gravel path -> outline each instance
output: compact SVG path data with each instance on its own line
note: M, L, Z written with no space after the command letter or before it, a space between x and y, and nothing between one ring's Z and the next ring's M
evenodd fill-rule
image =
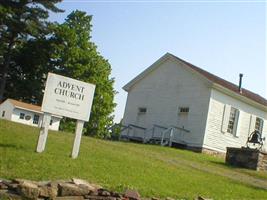
M150 156L157 159L172 165L179 167L183 166L184 167L188 167L205 172L206 173L212 174L225 177L238 182L245 184L249 186L255 187L267 190L267 180L266 180L242 173L243 172L238 172L233 169L234 170L224 168L219 166L212 166L201 163L196 161L192 161L186 160L180 157L172 159L167 158L163 155L159 153L153 153L153 156L152 154L148 155Z
M267 181L262 179L258 178L239 172L237 172L233 170L228 170L220 168L216 169L213 167L208 166L195 162L190 162L185 160L181 160L181 162L180 162L176 160L170 160L166 162L170 162L168 163L173 164L185 165L188 167L202 171L212 174L221 176L226 177L232 180L240 182L244 184L267 190Z

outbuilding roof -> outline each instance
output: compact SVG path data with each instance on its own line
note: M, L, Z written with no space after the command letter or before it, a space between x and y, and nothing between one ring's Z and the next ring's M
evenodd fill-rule
M39 113L44 113L41 110L41 106L31 104L16 100L8 98L9 99L7 99L3 102L1 104L5 102L5 101L9 101L12 105L13 104L14 107L22 109L31 111ZM52 114L52 116L59 118L62 118L62 116Z
M41 108L40 106L26 103L16 100L12 99L6 99L11 102L15 107L22 108L29 110L34 111L41 113L42 113Z
M244 88L242 88L242 93L239 92L239 86L226 80L215 75L196 66L184 60L183 60L173 54L167 53L166 54L136 77L128 83L122 88L128 91L132 85L133 85L153 70L154 67L157 67L156 63L157 63L161 60L167 57L171 57L178 61L183 63L192 70L203 76L208 80L213 83L217 84L237 94L238 95L245 97L258 103L262 105L267 106L267 99L251 91Z

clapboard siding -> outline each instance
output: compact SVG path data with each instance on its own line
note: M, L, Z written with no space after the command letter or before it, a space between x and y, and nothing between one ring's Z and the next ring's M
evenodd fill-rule
M248 137L255 126L255 115L264 120L263 134L267 139L267 116L265 104L259 103L259 99L265 103L264 99L244 89L243 95L238 94L238 86L224 80L169 54L166 54L152 65L123 87L128 93L123 122L124 125L134 124L146 128L147 138L152 136L152 128L154 124L166 127L177 126L188 129L191 133L180 133L176 130L174 138L186 143L188 146L201 147L222 152L226 152L226 147L240 147L245 145ZM227 130L231 108L231 106L237 109L236 116L238 119L238 125L234 127L234 133L230 135ZM179 107L189 107L189 112L187 115L178 113ZM138 113L138 108L146 108L146 113ZM140 134L141 130L133 129L132 134L136 133ZM267 150L266 143L263 150Z
M12 116L12 112L14 108L14 106L8 101L4 101L0 106L0 118L7 119L7 120L11 120ZM4 115L3 117L3 113L4 111Z
M160 63L158 67L145 76L144 78L140 80L128 91L128 95L126 105L123 121L123 125L132 124L144 127L148 130L152 128L154 124L160 125L166 127L173 125L183 127L191 131L190 133L184 134L183 139L190 145L202 147L203 142L210 95L210 89L204 81L197 75L181 63L169 58ZM189 107L190 110L188 116L178 114L178 107ZM147 108L146 114L138 114L138 107L143 107Z
M254 115L264 119L263 133L266 134L267 126L266 116L266 112L263 111L243 102L229 96L214 89L211 89L211 96L209 109L206 132L204 142L204 147L213 149L224 152L226 151L226 147L238 147L245 146L249 133L251 115ZM222 125L223 121L224 107L226 104L230 105L239 110L241 114L240 115L238 121L240 127L238 128L239 133L237 138L235 134L225 133L222 132ZM266 145L263 147L266 148Z

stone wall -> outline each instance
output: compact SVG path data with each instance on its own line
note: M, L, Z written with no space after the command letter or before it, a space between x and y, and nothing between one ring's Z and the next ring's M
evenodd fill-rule
M263 152L259 150L247 148L236 148L228 147L227 149L226 158L225 160L227 164L234 166L246 168L261 171L267 171L267 153Z
M267 153L260 152L262 153L259 154L258 169L258 170L265 171L267 171Z
M107 190L98 185L90 183L86 181L79 179L74 179L66 181L47 181L39 182L26 180L22 179L6 180L0 180L0 200L161 200L158 198L153 197L151 198L142 198L137 191L133 190L127 190L123 193L119 193ZM197 200L209 200L200 196L199 196L194 199ZM175 199L168 197L164 200L175 200Z
M56 181L38 182L21 179L16 179L11 181L7 180L0 180L0 200L5 199L28 200L86 200L121 200L125 199L134 200L139 200L140 196L137 192L128 190L125 194L121 194L114 192L109 191L95 184L87 183L89 182L79 179L74 179L67 181Z

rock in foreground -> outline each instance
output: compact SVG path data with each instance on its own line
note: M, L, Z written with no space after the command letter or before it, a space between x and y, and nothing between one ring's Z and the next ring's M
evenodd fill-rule
M107 190L98 185L90 183L86 181L79 179L75 179L64 181L56 181L38 182L21 179L16 179L11 181L7 180L0 180L0 199L29 200L87 200L140 200L140 196L136 191L134 196L130 194L129 198L126 194L121 194Z
M126 190L124 194L122 194L105 189L98 185L90 183L86 181L79 179L74 179L66 181L54 181L38 182L21 179L16 179L11 181L7 180L0 180L0 199L7 200L140 200L142 199L140 195L137 191L133 190ZM157 198L151 198L154 199L159 199Z

